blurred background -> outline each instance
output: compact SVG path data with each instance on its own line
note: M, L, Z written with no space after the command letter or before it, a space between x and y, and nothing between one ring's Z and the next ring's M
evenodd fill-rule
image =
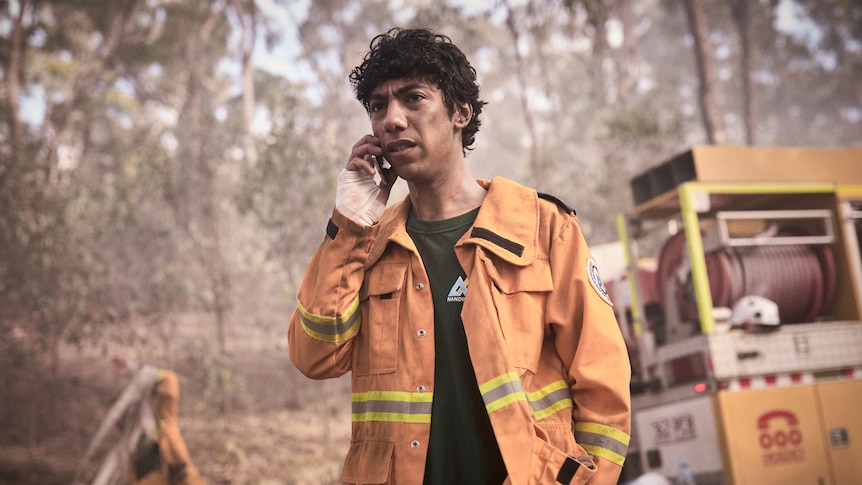
M286 356L286 325L307 260L321 240L334 199L335 178L355 140L369 131L368 117L352 92L346 76L366 52L372 37L394 26L427 26L450 36L473 61L487 106L469 166L476 177L503 175L557 196L576 208L590 245L616 241L615 214L632 209L629 179L696 144L842 147L862 142L862 4L857 0L318 0L0 0L0 402L0 483L68 483L112 400L128 382L111 371L111 358L119 356L175 370L182 380L181 425L196 463L209 483L337 484L349 437L349 381L310 382L296 372Z

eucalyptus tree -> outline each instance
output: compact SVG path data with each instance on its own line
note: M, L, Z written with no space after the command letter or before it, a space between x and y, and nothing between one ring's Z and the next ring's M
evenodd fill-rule
M773 29L757 34L768 34L757 39L765 48L762 70L754 75L768 78L767 88L760 93L768 110L763 121L766 133L772 143L823 145L858 145L862 126L862 85L859 81L862 63L862 6L859 2L838 0L784 0L770 3Z
M3 341L19 351L33 342L32 353L49 352L55 369L60 342L82 338L91 325L122 317L128 308L103 276L115 270L102 251L110 225L105 218L112 212L106 201L122 165L113 160L122 144L134 142L124 111L128 95L121 89L123 73L120 64L121 51L141 43L148 29L135 24L135 13L139 3L132 1L101 6L67 1L38 1L4 2L3 8L13 20L9 37L2 40L5 90L1 101L10 114L0 130L10 149L0 150L2 209L0 221L3 250L0 260L0 318L4 331L14 327L24 332L28 338Z
M277 3L281 9L262 16L261 27L268 46L277 55L298 40L298 51L278 60L291 66L291 77L270 66L260 66L255 78L256 102L265 122L259 134L258 162L244 167L241 189L236 198L242 213L252 214L261 227L260 237L266 240L261 268L284 285L279 293L294 294L308 259L321 239L326 218L333 205L336 174L343 165L349 146L369 129L367 117L353 97L348 80L349 69L359 63L372 37L394 26L393 14L388 2L379 0L312 2L289 30L269 17L283 11L286 6L284 2ZM287 308L295 303L282 297L276 303ZM295 28L297 39L284 34Z
M749 1L745 0L728 0L729 6L739 39L739 73L742 97L742 115L745 137L745 144L754 145L756 141L755 114L752 96L752 34L753 24L751 20Z
M726 141L723 119L717 101L717 74L710 41L708 25L703 5L703 0L683 0L694 45L696 71L698 76L700 112L708 143L713 144L720 144Z
M141 319L153 326L136 332L141 339L161 335L167 345L179 313L202 310L212 314L219 348L224 349L231 302L231 262L227 256L238 244L231 203L239 168L234 149L250 146L242 116L228 116L231 102L243 93L229 67L240 62L242 49L232 44L234 30L255 16L250 2L90 1L36 0L3 3L11 22L2 43L4 77L3 106L10 108L0 131L10 143L0 150L3 254L0 258L0 291L3 328L20 327L55 351L61 341L103 334L104 325Z

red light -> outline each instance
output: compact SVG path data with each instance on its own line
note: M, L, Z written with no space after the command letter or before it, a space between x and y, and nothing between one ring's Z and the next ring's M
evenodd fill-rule
M707 390L707 386L706 383L699 383L694 386L694 388L695 392L700 393L701 393Z

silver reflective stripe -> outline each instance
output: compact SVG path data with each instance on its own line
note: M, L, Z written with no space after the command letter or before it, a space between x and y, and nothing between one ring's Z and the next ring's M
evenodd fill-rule
M607 459L621 466L624 462L630 440L630 436L623 432L612 427L596 423L591 423L577 422L575 425L575 437L577 442L588 452L593 455Z
M487 405L500 400L513 397L520 401L521 395L524 391L519 381L515 382L511 382L505 383L484 393L483 394L483 399Z
M344 339L337 337L348 335L351 329L361 317L361 312L355 312L345 320L340 320L334 323L319 323L311 320L302 313L299 314L304 327L308 331L313 335L318 336L325 336L324 340L338 341Z
M535 419L541 419L555 413L561 409L573 407L570 389L562 382L563 387L552 391L542 397L536 399L538 393L531 393L528 395Z
M307 334L316 339L324 341L338 343L347 340L358 330L361 319L361 313L359 310L359 300L358 296L345 311L343 315L331 317L327 316L316 315L306 310L302 304L297 299L297 306L303 328Z
M481 385L480 390L488 413L491 413L510 404L526 400L526 395L519 379L516 373L511 372L506 374L499 376Z
M354 393L352 397L352 421L357 422L380 421L393 422L418 423L430 423L433 393L420 393L373 391L365 393Z

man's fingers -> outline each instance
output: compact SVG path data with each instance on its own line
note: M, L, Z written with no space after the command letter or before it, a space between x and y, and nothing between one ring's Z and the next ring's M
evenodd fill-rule
M370 135L366 135L356 142L352 148L350 158L346 167L348 170L355 171L361 170L373 176L375 173L375 163L372 157L377 156L382 156L382 149L379 145L379 138Z
M349 161L345 168L351 171L363 171L372 176L373 176L375 172L374 168L373 163L363 157L352 157Z

